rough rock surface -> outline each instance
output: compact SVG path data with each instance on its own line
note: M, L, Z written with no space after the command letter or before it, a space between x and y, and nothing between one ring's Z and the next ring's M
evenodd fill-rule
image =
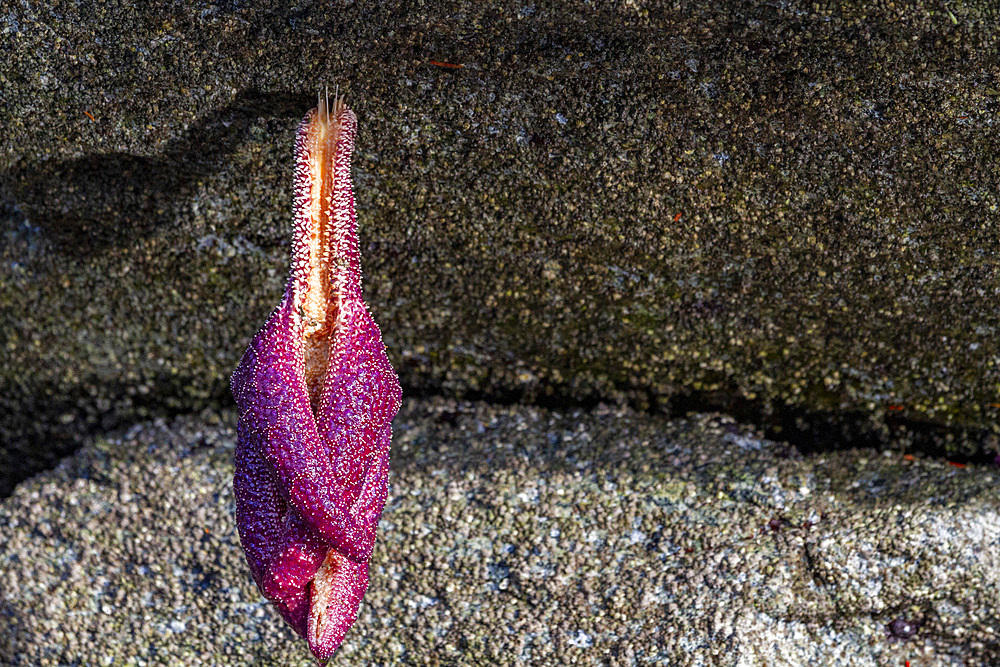
M1000 506L998 469L852 451L802 456L782 443L763 439L728 418L710 414L672 421L621 410L563 412L475 403L408 400L397 420L390 496L374 555L371 590L335 664L655 664L679 666L778 666L973 665L1000 664ZM54 469L22 484L0 506L0 663L12 665L310 665L308 651L256 592L237 544L231 495L233 414L137 425L121 437L95 441ZM918 631L906 640L890 637L886 627L899 618L911 622Z
M367 291L406 389L496 397L628 398L642 406L691 395L704 404L774 406L884 424L927 424L950 452L990 453L1000 409L1000 309L997 110L1000 106L996 2L651 2L377 3L12 3L0 13L0 188L5 202L0 220L0 490L71 448L80 432L225 403L227 377L247 339L278 299L287 267L292 133L322 84L340 84L361 119L355 169Z

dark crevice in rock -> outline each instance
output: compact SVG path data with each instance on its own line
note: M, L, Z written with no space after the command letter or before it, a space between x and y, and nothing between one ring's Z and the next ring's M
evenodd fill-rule
M986 463L992 461L997 449L996 435L985 429L969 427L952 427L915 420L889 414L881 419L871 414L859 412L832 412L812 410L800 406L753 401L740 397L729 397L695 392L673 399L670 404L670 413L677 416L691 412L719 411L732 415L737 421L755 425L770 439L788 442L804 454L851 449L895 449L936 458L944 458L961 463Z
M998 436L988 430L926 423L891 414L880 421L868 414L821 412L785 404L766 403L717 392L688 392L667 398L635 389L621 390L613 401L606 396L573 397L569 392L539 391L537 387L529 391L461 391L457 398L506 405L529 405L556 410L579 409L592 410L602 403L621 402L640 410L676 418L699 412L720 412L760 431L769 439L786 442L803 455L852 449L892 450L965 464L993 464L998 451ZM115 395L123 397L123 409L80 411L85 398L54 388L43 398L32 402L31 411L14 412L6 399L0 398L0 408L5 408L0 423L5 448L0 449L0 497L7 497L18 482L56 465L60 459L71 454L88 439L137 421L173 417L206 409L232 408L228 385L217 385L197 399L181 398L193 383L175 379L141 395L121 386ZM427 386L418 388L404 385L404 397L425 398L450 394ZM22 393L17 400L18 407L26 405ZM7 396L17 396L17 392L2 392Z
M853 449L893 450L949 460L956 463L989 464L1000 451L1000 438L988 429L934 424L892 415L880 419L870 414L858 412L825 412L794 405L746 399L735 394L689 391L665 397L634 389L622 389L617 400L642 410L664 414L671 418L680 418L690 413L718 412L730 415L738 422L756 427L769 439L786 442L804 454ZM534 391L463 392L461 398L503 404L530 404L550 409L580 408L589 410L610 399L605 396L572 397L567 393ZM431 390L426 395L440 394Z
M76 387L75 391L60 387L49 387L47 391L30 398L10 387L0 387L0 498L7 497L19 482L55 466L90 439L137 422L188 414L233 405L226 385L218 386L196 398L190 398L192 383L177 378L154 385L147 393L137 392L134 387L103 385L101 394L117 396L117 406L103 409L94 403L86 387Z

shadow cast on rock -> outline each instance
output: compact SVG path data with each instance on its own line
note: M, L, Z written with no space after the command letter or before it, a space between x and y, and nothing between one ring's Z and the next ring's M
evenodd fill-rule
M243 143L252 124L262 117L297 118L312 101L310 96L285 92L269 93L250 91L240 95L234 102L208 114L191 128L168 142L160 153L151 157L122 153L90 154L68 160L38 161L14 168L0 179L30 220L42 229L57 254L96 255L110 248L128 246L137 238L150 235L174 223L178 216L177 206L186 205L191 190L199 180L223 168L228 157Z

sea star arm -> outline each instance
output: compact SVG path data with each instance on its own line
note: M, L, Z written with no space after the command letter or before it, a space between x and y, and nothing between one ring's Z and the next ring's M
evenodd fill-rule
M239 396L245 403L248 429L259 432L260 459L265 463L283 500L296 510L307 524L330 545L350 560L360 563L370 558L378 518L365 503L357 502L364 480L369 486L386 487L387 471L379 461L387 456L391 434L386 417L398 407L398 384L383 388L383 383L371 383L372 378L384 378L384 370L367 354L339 360L331 365L330 376L334 378L326 407L313 416L304 384L294 372L293 356L282 349L280 333L287 318L283 308L279 308L255 340L244 363L250 378L241 378L241 385L255 388L248 396ZM377 499L378 495L367 494L366 502ZM340 366L350 366L354 370L348 373Z

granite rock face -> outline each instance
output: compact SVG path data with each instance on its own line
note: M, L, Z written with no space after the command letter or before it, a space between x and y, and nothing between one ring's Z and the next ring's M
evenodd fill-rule
M1000 22L993 2L938 3L733 2L715 3L299 3L179 3L84 7L71 2L15 3L0 15L0 186L5 204L0 208L0 491L74 447L80 434L159 415L216 407L228 401L225 382L246 342L280 294L288 259L292 132L322 84L341 84L360 120L355 172L367 294L406 390L526 401L626 399L641 407L688 397L703 405L799 410L864 421L878 435L905 424L933 430L949 454L992 455L1000 406L1000 300L998 180L1000 77L995 57Z
M860 451L802 456L782 443L764 439L728 418L710 414L672 421L619 409L566 412L440 400L406 401L397 421L391 488L372 563L372 586L334 664L654 664L678 666L776 666L979 665L1000 663L1000 497L1000 470ZM254 588L237 542L231 486L235 415L206 415L133 426L127 433L86 446L55 469L23 483L0 506L0 572L0 663L33 667L65 664L310 665L309 652Z

